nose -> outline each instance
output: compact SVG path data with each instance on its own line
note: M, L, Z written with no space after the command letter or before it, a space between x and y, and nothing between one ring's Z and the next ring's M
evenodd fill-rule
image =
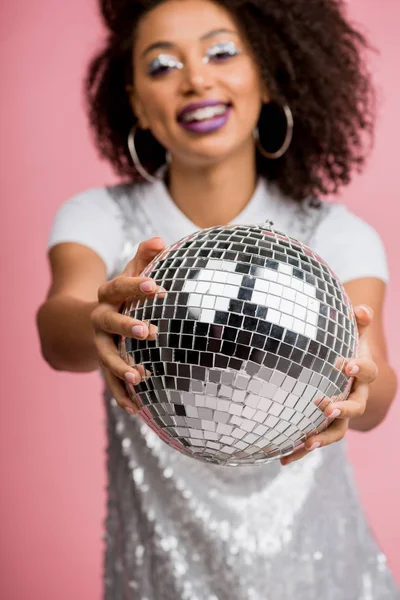
M185 95L200 94L212 88L214 84L214 79L210 66L197 58L187 61L183 70L182 93Z

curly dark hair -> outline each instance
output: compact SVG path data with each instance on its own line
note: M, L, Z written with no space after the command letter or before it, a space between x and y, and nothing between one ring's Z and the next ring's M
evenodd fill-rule
M365 62L365 51L371 49L364 35L347 21L343 0L216 0L236 17L240 16L240 24L248 38L270 95L277 103L287 103L292 111L295 125L292 143L285 155L275 161L258 154L257 167L259 174L276 183L286 195L296 200L336 193L340 187L349 183L354 170L360 171L364 165L367 153L373 138L375 115L375 94ZM102 156L110 161L116 172L126 181L141 180L131 160L127 145L128 132L136 122L125 87L132 79L132 46L134 42L135 28L140 18L164 0L100 0L101 12L108 31L105 47L90 63L85 85L90 123L95 135L96 144ZM140 156L143 164L151 173L165 161L165 152L154 138L145 131L140 142ZM265 125L266 118L262 110L259 125L261 143L271 135L271 128Z

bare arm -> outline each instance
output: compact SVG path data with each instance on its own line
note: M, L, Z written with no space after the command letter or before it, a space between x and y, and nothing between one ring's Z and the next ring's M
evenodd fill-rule
M91 314L98 305L98 289L106 280L106 266L100 257L88 247L75 243L61 243L52 248L49 253L52 278L52 283L46 300L40 307L37 313L37 323L43 356L52 368L65 371L86 372L96 370L99 366L98 355L94 339L94 332L91 322Z
M75 243L60 243L50 251L50 261L52 273L52 283L47 299L37 312L37 321L43 356L54 369L67 371L84 372L94 370L101 365L107 384L118 404L132 415L138 409L126 393L126 384L138 383L145 373L142 365L127 364L121 357L114 341L114 335L140 339L155 340L156 330L155 326L121 314L119 309L127 298L143 299L158 294L162 297L165 291L149 278L139 276L146 265L166 246L161 238L154 238L140 244L136 255L128 264L122 274L107 282L105 264L97 254L85 246Z
M340 401L321 403L319 406L327 418L334 416L334 420L324 431L310 436L302 447L289 456L281 459L281 464L286 465L300 459L318 447L323 447L341 440L349 428L360 431L368 431L380 424L385 418L395 395L397 383L396 376L388 361L382 322L382 317L385 289L385 285L379 278L362 278L348 282L344 286L354 307L359 335L359 351L358 356L347 361L344 370L347 376L354 376L353 386L349 397L344 401Z
M373 319L367 330L366 334L372 357L378 368L378 374L376 378L370 385L370 390L366 409L363 415L350 420L350 428L361 431L367 431L379 425L384 419L395 396L397 385L397 377L389 363L383 326L383 310L386 286L382 281L376 278L362 278L348 282L344 286L353 305L365 304L372 308L374 313Z

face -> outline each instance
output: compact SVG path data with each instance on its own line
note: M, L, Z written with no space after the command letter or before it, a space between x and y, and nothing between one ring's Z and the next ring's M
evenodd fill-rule
M206 164L218 161L246 147L254 148L252 132L257 122L263 101L267 101L259 71L246 39L232 15L223 7L207 0L170 0L159 5L143 17L137 28L133 51L133 86L130 92L131 104L142 129L150 129L155 138L172 154L173 159L188 164Z

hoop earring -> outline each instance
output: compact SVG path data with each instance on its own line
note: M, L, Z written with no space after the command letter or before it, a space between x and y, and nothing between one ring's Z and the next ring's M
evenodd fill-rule
M276 103L270 102L266 105L274 105L278 106L284 113L286 120L286 133L285 138L281 146L277 151L273 152L269 152L262 147L260 140L258 127L255 128L254 132L254 136L257 148L261 154L265 157L269 159L277 159L281 157L285 154L291 143L293 136L293 128L294 124L293 115L288 105L280 105Z
M157 171L155 175L150 174L143 166L141 163L136 150L135 140L135 136L138 129L138 122L132 128L128 136L128 148L133 162L136 169L142 177L146 180L151 183L162 181L165 174L165 170L171 161L171 156L169 152L166 152L166 164L160 167Z

